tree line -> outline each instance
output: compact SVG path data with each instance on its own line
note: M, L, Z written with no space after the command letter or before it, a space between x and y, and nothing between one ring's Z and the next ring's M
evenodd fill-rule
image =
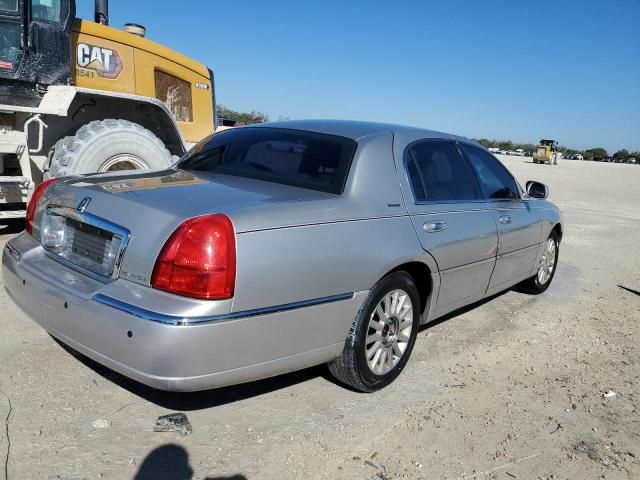
M507 140L491 140L484 138L476 139L476 141L487 148L499 148L502 150L512 151L517 149L521 149L527 152L532 152L536 150L539 145L528 143L523 144L517 143ZM586 159L591 159L595 157L603 158L610 156L606 149L602 147L596 147L584 150L575 149L570 147L562 146L558 146L557 150L562 153L564 157L571 157L577 154L581 155ZM640 151L629 152L627 149L619 149L611 157L625 160L631 157L635 158L640 162Z
M218 117L231 119L237 121L241 124L250 124L266 122L270 120L269 116L259 111L241 112L233 110L219 103L216 108ZM516 143L509 140L491 140L484 138L476 139L476 141L487 148L497 148L507 151L513 151L520 148L526 152L533 152L537 149L539 145L530 143ZM584 150L580 150L564 146L558 146L558 151L562 153L564 157L571 157L577 154L581 155L586 159L591 159L595 157L603 158L610 156L604 147L597 147ZM640 151L629 152L627 149L622 149L615 152L611 157L625 160L631 157L636 158L640 163ZM279 120L286 120L286 118L279 118Z

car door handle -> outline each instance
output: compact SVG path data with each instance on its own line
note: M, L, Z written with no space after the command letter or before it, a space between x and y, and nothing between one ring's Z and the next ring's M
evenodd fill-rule
M440 232L446 229L447 228L447 224L445 222L441 221L436 221L434 222L429 222L424 224L423 226L423 230L428 233L433 233Z
M512 222L512 217L507 215L505 216L500 216L499 220L501 224L511 224Z

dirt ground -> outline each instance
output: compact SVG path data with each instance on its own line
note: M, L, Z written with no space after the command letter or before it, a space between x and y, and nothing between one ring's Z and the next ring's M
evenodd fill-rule
M640 166L564 161L558 166L534 165L530 158L502 157L521 182L534 178L549 184L552 198L563 210L566 223L557 274L548 292L538 297L509 291L422 329L408 367L393 385L375 394L354 393L333 383L320 367L256 383L195 394L171 394L148 389L66 350L20 312L0 288L0 479L8 472L8 479L359 479L640 479L640 296L618 286L640 291ZM191 435L152 432L157 416L174 412L186 412L194 430ZM0 232L0 247L16 232L11 225Z

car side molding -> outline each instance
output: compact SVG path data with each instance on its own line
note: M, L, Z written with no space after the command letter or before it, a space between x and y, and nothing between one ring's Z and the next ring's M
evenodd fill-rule
M102 294L95 295L92 300L143 319L169 325L184 326L230 320L252 317L330 303L353 299L356 292L349 292L340 294L262 308L216 315L187 317L170 315L159 313L132 305Z

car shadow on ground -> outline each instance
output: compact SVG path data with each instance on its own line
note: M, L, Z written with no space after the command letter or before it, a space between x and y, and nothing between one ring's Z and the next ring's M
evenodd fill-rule
M443 323L456 318L469 312L481 306L494 300L511 291L518 292L517 286L512 288L495 294L476 302L458 309L425 324L420 327L420 331L429 330L427 329L433 328Z
M210 390L194 392L171 392L154 389L118 373L98 363L54 338L59 345L85 365L109 381L145 400L167 409L178 411L195 411L223 405L262 395L320 377L328 377L324 372L326 368L322 365L261 380Z
M141 464L139 469L133 480L192 480L194 473L189 462L189 454L183 447L175 444L167 444L156 448L150 452ZM244 475L236 475L221 477L205 477L204 480L248 480Z
M20 233L25 227L25 222L21 218L17 220L4 220L0 221L0 235L10 235Z
M145 400L167 409L186 412L211 408L262 395L320 377L326 381L339 387L348 389L356 393L363 393L338 382L329 372L325 364L261 380L216 389L194 392L167 392L150 387L122 375L98 363L54 338L59 345L85 365L106 379L127 390L137 396ZM452 320L505 294L511 290L506 290L467 306L463 307L420 327L420 331L431 329L447 321Z

